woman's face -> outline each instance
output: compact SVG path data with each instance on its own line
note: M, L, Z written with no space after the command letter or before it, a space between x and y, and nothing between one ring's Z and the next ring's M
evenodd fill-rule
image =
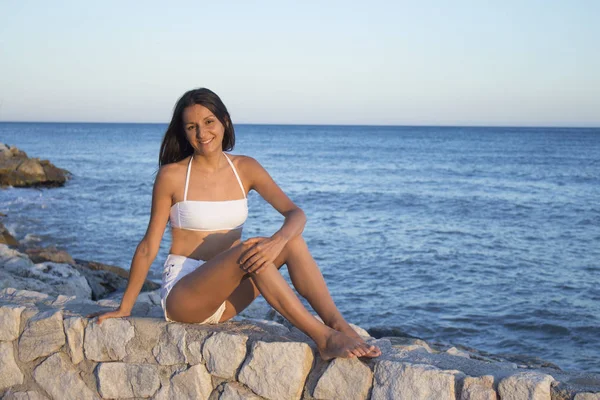
M183 125L186 136L189 142L194 149L196 154L209 154L213 152L218 152L222 151L222 144L225 128L209 109L199 104L195 104L184 109L183 116Z

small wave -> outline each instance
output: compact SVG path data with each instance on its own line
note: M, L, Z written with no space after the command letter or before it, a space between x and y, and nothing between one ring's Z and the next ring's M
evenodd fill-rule
M22 241L22 242L27 243L37 243L42 241L42 238L36 235L27 233L29 234L26 234Z
M508 328L513 330L526 331L539 332L545 334L563 336L567 336L571 334L571 330L566 327L558 325L545 323L543 324L509 323L504 323L504 326Z

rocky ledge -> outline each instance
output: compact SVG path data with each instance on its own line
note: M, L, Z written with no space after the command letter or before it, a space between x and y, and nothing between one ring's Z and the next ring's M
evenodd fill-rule
M51 296L38 292L8 288L0 291L0 396L5 399L123 399L127 398L232 400L237 399L493 399L564 399L587 400L600 399L600 376L541 369L523 369L512 363L493 363L471 358L467 355L433 351L425 342L407 339L404 344L393 344L389 339L374 339L358 327L354 328L369 341L381 347L384 355L374 360L344 359L323 362L309 340L297 330L272 321L238 318L234 321L212 326L166 322L163 318L158 291L142 293L130 317L107 320L100 325L84 316L95 311L113 309L119 301L105 299L97 302L65 295Z
M129 272L119 267L96 262L74 259L66 251L57 249L53 247L41 248L37 247L21 249L23 252L2 243L2 235L3 229L9 235L0 222L0 289L10 287L18 289L31 290L41 292L51 296L65 295L85 299L97 300L122 293L126 288ZM156 290L160 285L148 280L143 284L142 291ZM7 240L15 246L20 244L11 236L12 240Z
M29 187L35 187L39 186L50 187L62 186L71 175L68 171L55 166L47 160L41 160L38 158L29 158L25 152L17 148L0 143L0 186Z

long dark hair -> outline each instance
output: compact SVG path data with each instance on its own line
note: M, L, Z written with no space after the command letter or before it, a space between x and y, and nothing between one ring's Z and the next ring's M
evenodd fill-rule
M235 142L235 137L234 128L228 111L221 99L213 92L205 87L188 91L178 100L174 109L171 121L165 133L161 146L159 156L159 166L180 161L193 154L194 150L187 140L183 125L183 113L185 108L197 104L204 106L212 112L225 128L222 146L223 151L230 151L234 148Z

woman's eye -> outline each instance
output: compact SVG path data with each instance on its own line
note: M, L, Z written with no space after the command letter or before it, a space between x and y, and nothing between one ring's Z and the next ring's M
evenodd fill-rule
M207 124L210 124L214 121L210 120L209 120L208 119Z
M187 129L189 131L193 130L194 128L194 126L188 126Z

